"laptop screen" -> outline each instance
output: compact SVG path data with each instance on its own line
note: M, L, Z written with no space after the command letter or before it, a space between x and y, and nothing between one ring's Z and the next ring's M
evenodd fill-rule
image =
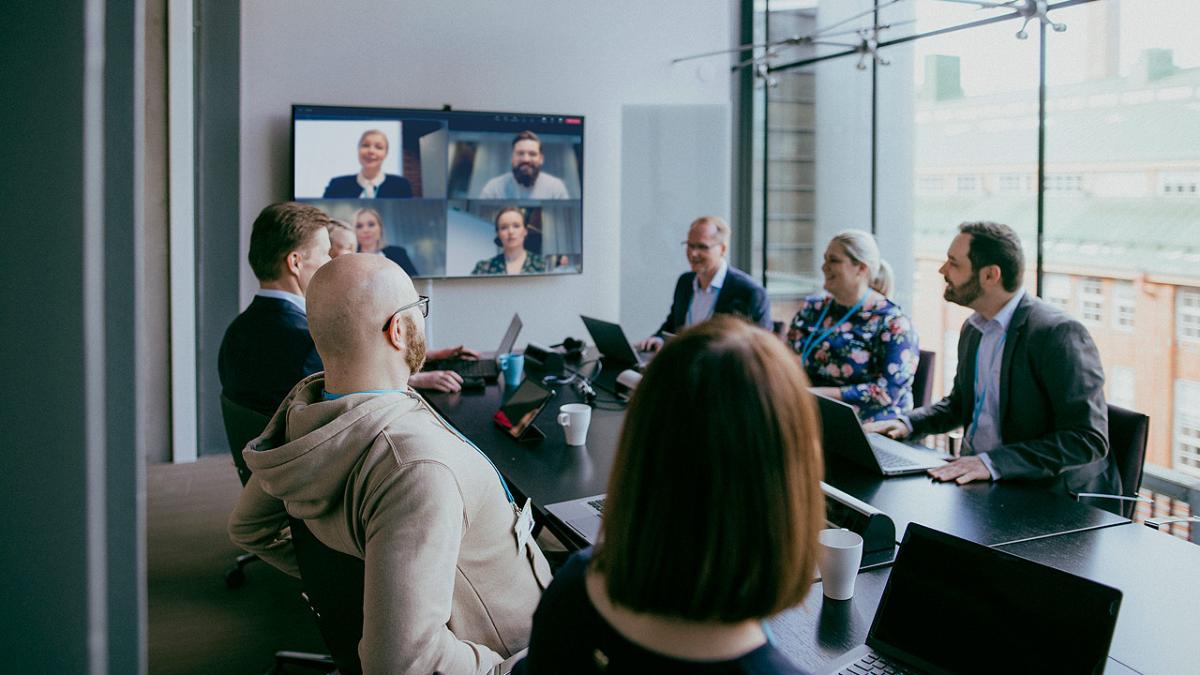
M500 344L497 355L513 352L512 351L518 336L523 326L523 323L518 314L514 314L509 326Z
M1035 562L912 524L907 530L869 635L868 644L877 649L887 647L917 664L947 672L1050 672L1097 673L1103 672L1121 598L1120 591Z

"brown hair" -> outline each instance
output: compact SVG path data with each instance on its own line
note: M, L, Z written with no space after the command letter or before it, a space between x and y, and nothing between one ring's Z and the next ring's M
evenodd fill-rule
M249 263L256 277L261 281L274 281L280 277L285 259L292 252L310 245L317 232L330 226L333 222L326 213L314 206L293 202L282 202L269 205L262 210L253 223L248 256Z
M959 227L960 232L971 236L968 253L973 273L988 265L996 265L1000 268L1002 285L1006 291L1012 292L1017 290L1021 285L1024 268L1024 256L1020 241L1014 230L1006 225L994 222L982 221L980 222L964 222Z
M540 154L542 151L542 143L540 137L535 133L529 130L525 130L517 133L512 142L513 148L519 142L525 140L530 140L536 142L538 145L538 150Z
M807 378L795 358L775 336L736 318L719 315L672 339L651 363L629 406L608 488L602 531L593 562L605 576L607 594L614 603L636 611L700 621L735 622L769 616L803 601L811 583L817 558L817 534L824 525L824 500L818 483L823 473L818 421Z

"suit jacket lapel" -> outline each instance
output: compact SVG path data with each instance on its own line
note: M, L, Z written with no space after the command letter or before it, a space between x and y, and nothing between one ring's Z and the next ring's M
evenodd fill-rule
M693 284L695 277L695 272L688 272L686 275L686 281L683 285L681 298L676 310L677 316L674 317L677 330L682 331L686 324L689 310L694 292Z
M964 416L963 431L965 436L972 421L975 403L975 390L976 386L975 377L977 372L976 365L978 358L978 348L983 334L972 326L967 334L967 343L964 355L966 372L970 374L970 385L962 399L966 404L963 412Z
M1027 293L1019 303L1014 312L1006 333L1001 366L999 397L998 423L1003 438L1003 423L1007 406L1011 373L1013 365L1013 353L1019 341L1032 306L1032 301Z

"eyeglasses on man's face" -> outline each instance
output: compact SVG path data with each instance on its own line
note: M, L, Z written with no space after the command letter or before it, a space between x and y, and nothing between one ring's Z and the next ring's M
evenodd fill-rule
M418 300L401 307L391 314L385 322L382 329L383 332L387 332L393 320L397 315L406 310L414 307L418 307L423 317L428 317L430 297L426 296L418 296Z
M680 244L685 247L688 252L695 252L706 253L720 244L693 243L693 242L684 241Z

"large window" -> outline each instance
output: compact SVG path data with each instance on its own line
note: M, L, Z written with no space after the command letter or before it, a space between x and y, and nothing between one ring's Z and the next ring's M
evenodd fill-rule
M1200 470L1194 438L1200 436L1200 396L1192 409L1182 405L1170 382L1200 382L1200 43L1193 35L1200 22L1200 3L1193 0L1120 1L1100 0L1050 10L1052 19L1067 26L1062 33L1029 25L1027 40L1016 39L1019 19L976 25L977 20L1011 11L936 0L761 0L753 4L761 17L776 12L803 13L816 31L841 21L838 41L857 44L878 14L881 63L850 48L839 58L795 69L811 76L812 152L806 155L766 135L764 144L770 167L804 159L812 176L813 222L784 224L765 214L756 221L773 242L808 241L789 259L768 246L766 285L777 307L806 285L816 291L818 260L828 236L842 227L874 227L882 249L901 277L894 298L912 317L924 349L939 353L939 370L953 366L959 326L970 312L942 300L944 283L937 271L960 222L992 219L1012 226L1023 240L1027 264L1025 287L1086 324L1101 353L1110 400L1151 416L1148 464L1190 471ZM768 70L782 95L787 62L834 54L838 47L810 47L804 55L782 50ZM951 378L937 377L934 397L944 394ZM781 22L776 25L805 36L803 25ZM1044 99L1041 105L1040 72L1044 66Z

